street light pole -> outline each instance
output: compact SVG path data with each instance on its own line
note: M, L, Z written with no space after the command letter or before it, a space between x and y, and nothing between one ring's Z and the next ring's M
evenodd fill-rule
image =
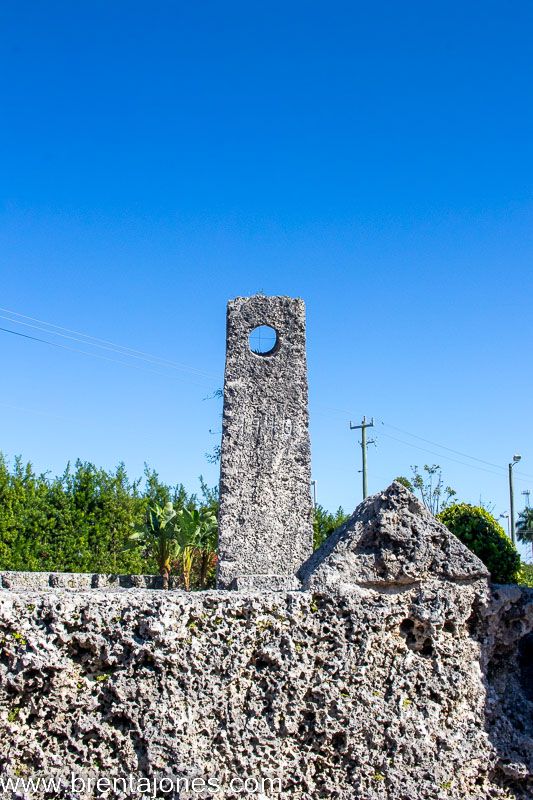
M516 543L515 526L514 503L513 471L513 466L521 460L521 456L518 454L514 454L512 462L509 463L509 481L510 503L510 525L511 539L514 545Z

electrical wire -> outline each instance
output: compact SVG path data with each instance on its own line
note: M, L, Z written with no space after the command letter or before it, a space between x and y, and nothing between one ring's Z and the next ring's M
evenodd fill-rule
M479 462L491 467L495 467L498 469L506 469L501 465L492 463L476 457L437 443L415 434L409 432L391 424L381 421L381 424L392 429L417 439L424 442L453 453Z
M167 359L125 346L69 328L41 320L0 306L0 310L10 315L0 314L0 318L7 320L14 324L23 325L51 335L58 336L86 345L110 351L127 358L133 358L141 360L163 369L170 369L188 372L202 379L219 380L219 376ZM1 331L70 351L131 367L163 376L164 373L144 368L137 365L71 347L0 327ZM438 443L381 420L382 425L440 449L499 470L505 470L504 466L491 462ZM445 458L461 465L478 469L495 475L500 474L488 469L464 462L402 440L387 434L382 431L382 435L405 445L433 455L439 458ZM351 413L346 410L325 406L321 406L326 410L349 417ZM517 470L515 476L533 480L532 476ZM25 323L21 320L31 320ZM21 319L12 319L17 316Z
M0 318L8 321L13 324L22 325L52 335L75 341L85 345L115 352L125 357L140 359L159 367L178 370L187 372L211 379L219 379L215 375L179 362L173 361L103 339L31 317L0 307L0 311L6 312L12 316L0 314ZM31 320L31 322L24 322L22 319ZM14 319L14 315L22 318Z
M26 339L46 344L53 347L58 348L72 352L118 364L130 368L157 375L161 377L171 377L166 373L160 372L135 364L115 359L96 353L92 353L55 342L50 341L12 330L0 326L0 331L7 333ZM200 384L195 381L191 381L200 386L205 386L205 384ZM174 379L180 379L181 376L175 375Z
M494 467L505 472L507 468L503 465L490 462L437 443L420 436L407 431L385 422L381 419L381 424L424 442L431 444L439 448L470 459L489 466ZM513 474L532 480L533 480L533 476L518 470ZM464 464L464 462L457 462L461 463L465 466L481 469L481 468L474 465ZM436 453L432 453L432 451L426 450L436 456L444 458L446 456ZM425 448L418 448L422 450ZM415 447L412 444L410 446Z
M506 467L502 465L487 461L447 446L432 441L386 422L383 420L378 420L382 425L419 440L438 448L472 460L482 464L502 471L502 473L506 471ZM475 464L469 464L445 455L394 437L382 431L377 435L382 435L408 446L433 455L439 458L444 458L455 462L467 467L477 469L499 476L502 474L478 466ZM327 406L319 406L339 414L348 418L351 414L347 411ZM518 470L514 473L518 480L525 479L533 480L533 476ZM325 416L329 415L323 411L316 411L315 409L314 414L319 414ZM520 482L527 482L523 480Z
M12 404L0 402L0 407L28 414L33 414L43 416L61 421L79 425L79 421L71 418L55 414L52 414L46 411L24 407Z
M497 476L502 477L501 473L478 466L466 463L450 456L443 455L403 440L386 433L382 432L381 435L400 443L419 450L428 453L437 457L446 459L470 468L474 468Z

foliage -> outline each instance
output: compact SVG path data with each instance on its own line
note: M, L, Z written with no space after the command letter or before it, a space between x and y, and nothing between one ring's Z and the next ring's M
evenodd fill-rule
M222 449L220 444L216 444L213 448L211 452L206 452L205 455L207 461L211 464L215 464L220 462ZM204 400L211 400L215 399L220 400L224 397L224 393L222 388L217 388L212 394L204 398ZM211 434L218 435L216 431L209 430ZM222 412L220 412L220 417L222 417Z
M113 472L97 469L94 465L78 461L72 470L69 464L60 477L50 479L45 475L37 475L29 463L24 465L19 457L11 471L4 457L0 456L0 568L17 570L137 572L141 571L142 560L137 553L123 553L123 547L133 525L142 518L146 504L139 492L139 482L129 483L123 464Z
M0 570L118 573L134 574L158 572L157 551L131 545L131 532L143 526L149 506L163 508L171 502L175 511L208 508L216 514L217 496L201 479L202 499L188 494L182 485L170 486L163 483L156 472L145 466L144 479L129 480L123 463L110 472L86 462L77 461L73 468L69 464L61 476L52 478L45 474L37 474L30 463L25 464L17 457L12 467L0 453ZM200 576L192 575L191 588L199 588ZM207 569L206 584L214 574Z
M320 547L326 539L332 532L346 521L349 517L340 506L334 514L330 513L318 503L314 511L314 521L313 528L314 532L313 543L314 549Z
M221 445L215 445L212 451L205 453L206 460L211 464L215 464L220 462L221 458Z
M432 466L425 464L423 468L424 475L419 470L418 466L415 465L411 467L413 474L413 479L409 487L413 492L418 492L425 506L433 515L437 515L449 505L451 501L456 495L456 491L449 486L444 486L441 469L439 465L433 464ZM403 482L408 479L403 479Z
M196 574L195 585L201 589L206 588L208 579L214 577L214 567L216 563L217 538L218 530L216 493L208 488L201 478L203 495L210 505L199 508L185 506L176 511L171 502L167 502L163 508L155 504L148 507L144 524L130 535L127 547L142 547L146 556L155 559L163 579L163 588L168 590L170 573L172 569L180 574L184 587L188 592L192 587L193 579Z
M209 576L214 576L214 568L216 563L217 537L218 530L216 513L214 509L207 507L199 509L183 509L180 516L179 531L181 571L185 589L190 590L193 569L196 569L197 581L200 589L206 588Z
M399 483L406 487L408 490L414 493L415 489L412 482L406 477L404 476L399 476L394 479L394 480Z
M518 579L518 584L533 588L533 564L527 564L523 563L522 562Z
M147 508L143 524L137 527L129 537L124 549L143 548L145 558L155 559L159 572L163 580L163 589L168 589L171 566L171 560L176 554L180 545L178 533L179 529L176 523L177 512L174 508L172 502L168 501L163 508L155 503Z
M490 572L492 580L496 583L516 583L520 574L520 558L518 552L497 521L490 513L481 507L462 503L452 505L442 511L438 515L438 519L473 552L481 559Z
M163 483L156 472L145 466L144 477L131 481L128 477L124 465L120 464L115 470L107 471L87 462L77 461L72 468L69 464L61 476L52 479L46 474L37 474L30 463L25 464L17 457L12 468L0 453L0 570L12 570L141 574L162 574L166 586L169 573L177 575L182 586L188 589L208 588L214 585L216 568L218 495L200 476L200 496L189 495L181 484L170 486ZM314 516L314 547L318 546L349 517L341 508L332 514L318 504Z
M516 532L518 540L524 543L533 543L533 508L526 508L519 513L517 522L516 523Z

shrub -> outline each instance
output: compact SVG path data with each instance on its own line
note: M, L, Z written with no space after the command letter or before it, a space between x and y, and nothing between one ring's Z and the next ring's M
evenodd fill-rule
M196 558L190 578L190 588L205 588L214 582L214 552L216 548L216 530L206 530L206 519L215 516L217 505L216 492L209 489L201 479L203 501L187 493L182 485L168 486L161 482L156 472L146 467L144 479L130 481L123 464L109 472L90 463L77 461L73 467L69 465L61 476L54 478L37 474L30 463L26 464L18 457L12 468L0 452L0 570L57 571L61 572L142 573L154 574L159 570L155 548L145 547L126 548L133 530L144 522L148 507L164 507L170 502L177 511L198 511L200 519ZM175 567L182 574L183 550Z
M521 563L519 554L503 529L489 512L482 508L464 503L451 505L436 516L453 534L481 559L490 572L492 581L496 583L516 583L520 576Z
M521 585L529 587L533 587L533 564L528 564L522 563L521 566L518 582Z
M314 532L313 542L314 550L318 549L331 534L335 530L343 524L349 517L340 506L334 514L330 513L322 506L319 503L314 510L313 528Z

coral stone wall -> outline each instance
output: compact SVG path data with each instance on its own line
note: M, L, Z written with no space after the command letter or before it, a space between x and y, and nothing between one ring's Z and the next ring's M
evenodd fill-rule
M150 577L10 573L0 577L0 793L9 800L160 797L179 798L273 798L359 800L473 800L533 797L533 590L489 586L486 567L400 484L365 500L298 572L305 591L162 592Z
M356 589L348 594L210 592L190 594L139 589L4 589L0 591L0 764L2 780L19 780L19 789L5 790L4 797L141 797L141 780L169 779L156 797L248 797L241 784L246 778L258 797L375 799L530 797L531 705L523 685L519 646L533 623L533 593L501 587L493 598L484 579L454 583L429 579L425 584ZM63 784L55 793L22 794L20 780L54 777ZM134 781L124 793L120 782L107 794L94 788L97 777L111 782L118 777ZM182 787L167 792L170 778ZM73 783L73 777L81 775L85 784ZM520 718L521 732L513 731Z

